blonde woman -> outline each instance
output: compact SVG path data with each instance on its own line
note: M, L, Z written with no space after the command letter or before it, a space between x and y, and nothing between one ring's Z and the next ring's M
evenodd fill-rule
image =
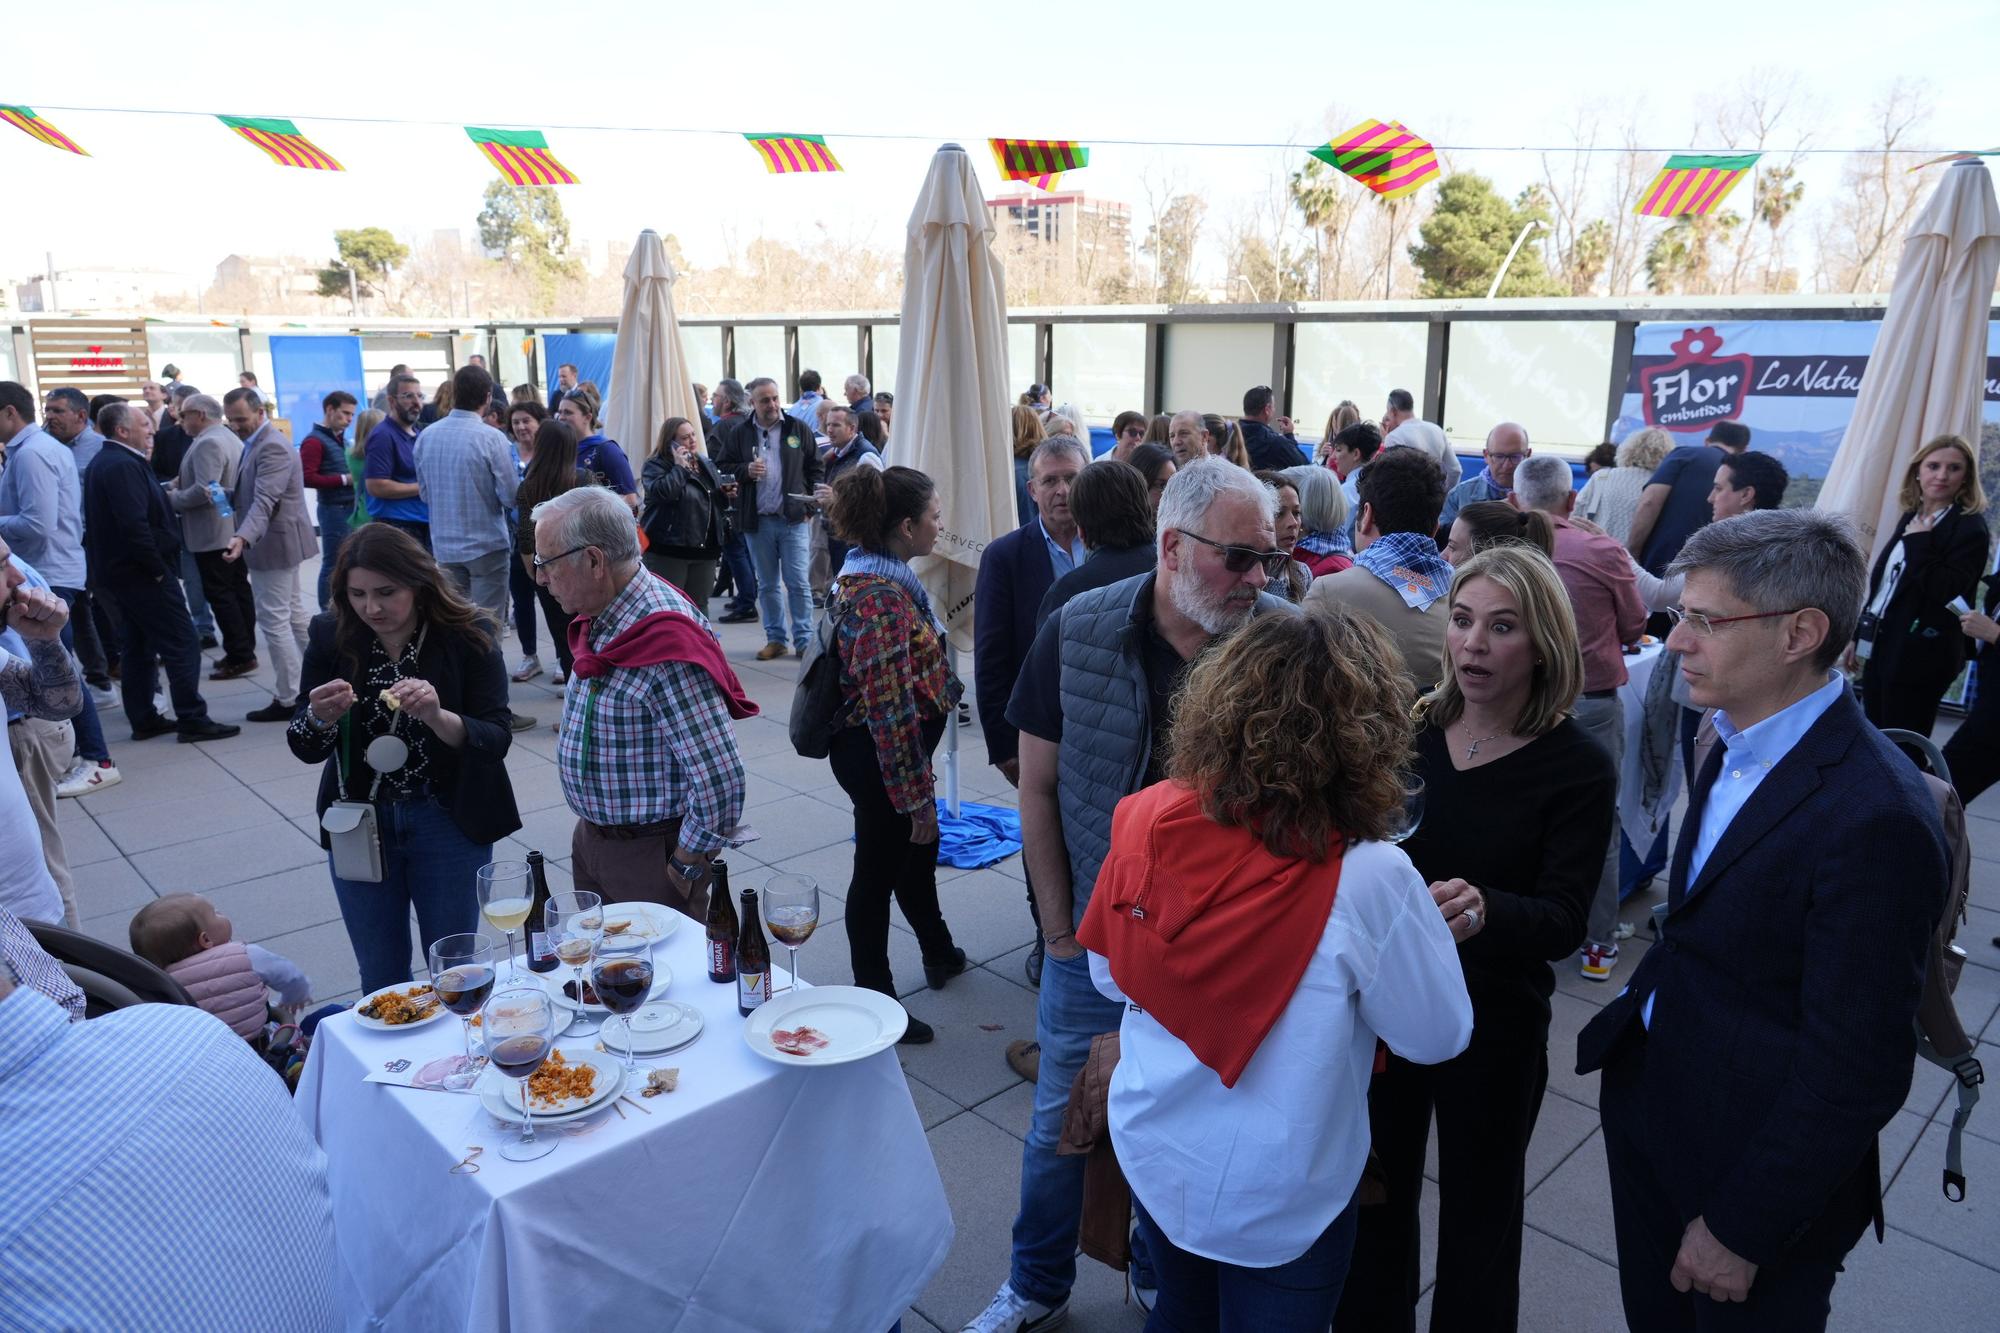
M1035 449L1047 436L1040 413L1030 406L1017 404L1012 410L1013 444L1013 463L1016 487L1018 524L1024 526L1037 513L1029 489L1029 460Z
M1373 1141L1386 1178L1387 1202L1362 1214L1350 1279L1336 1328L1409 1328L1419 1289L1420 1208L1428 1134L1436 1114L1439 1206L1448 1228L1439 1239L1431 1326L1440 1329L1511 1329L1517 1322L1526 1152L1546 1087L1554 960L1568 960L1579 948L1612 831L1616 774L1604 751L1569 714L1582 683L1582 662L1569 598L1551 560L1526 546L1510 543L1479 552L1457 569L1451 583L1442 680L1420 704L1412 776L1424 786L1423 821L1402 845L1454 930L1474 1013L1474 1034L1464 1054L1429 1068L1392 1055L1370 1092Z
M1333 439L1343 430L1362 421L1360 409L1350 400L1341 400L1330 413L1323 435L1315 451L1314 463L1321 466L1331 466L1330 459Z
M1676 446L1672 434L1659 427L1647 427L1629 435L1617 449L1616 466L1590 475L1579 492L1573 513L1598 525L1608 535L1622 543L1627 541L1642 492L1661 460Z

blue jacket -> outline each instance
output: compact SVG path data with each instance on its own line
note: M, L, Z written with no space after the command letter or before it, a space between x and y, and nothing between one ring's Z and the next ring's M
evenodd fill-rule
M1880 1206L1878 1134L1903 1105L1912 1084L1916 1014L1930 941L1942 910L1948 872L1941 820L1914 766L1884 739L1848 692L1840 696L1761 782L1689 884L1688 870L1702 806L1729 752L1719 744L1702 767L1673 857L1666 919L1628 984L1577 1036L1579 1074L1637 1059L1636 1123L1622 1128L1655 1155L1659 1179L1675 1199L1678 1228L1698 1215L1733 1253L1763 1267L1788 1258L1827 1261L1845 1253ZM1650 1028L1641 1028L1647 997L1655 997Z
M1253 470L1277 470L1302 464L1310 461L1294 438L1281 434L1263 422L1245 418L1238 422Z
M1039 521L1031 519L1028 524L998 538L982 553L976 581L974 665L977 708L991 763L997 765L1018 756L1018 730L1005 719L1007 705L1036 634L1038 608L1056 577Z

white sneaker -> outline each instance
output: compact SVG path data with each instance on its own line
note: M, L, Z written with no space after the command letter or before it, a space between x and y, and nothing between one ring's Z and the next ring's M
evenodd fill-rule
M56 793L59 798L78 797L116 785L123 779L115 765L80 758L57 784Z
M119 691L111 688L100 688L93 686L89 686L95 705L99 711L106 711L120 706L122 701Z
M517 683L529 681L541 675L544 670L536 654L528 654L522 658L510 678Z
M1067 1323L1068 1298L1052 1308L1019 1296L1009 1282L1003 1284L987 1308L961 1329L960 1333L1043 1333Z

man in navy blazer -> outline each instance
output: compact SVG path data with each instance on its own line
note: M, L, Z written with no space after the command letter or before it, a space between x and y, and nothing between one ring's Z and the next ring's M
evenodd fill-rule
M1665 921L1629 984L1578 1036L1578 1072L1602 1070L1601 1103L1625 1316L1634 1330L1823 1329L1839 1264L1881 1210L1877 1134L1907 1098L1915 1056L1914 1022L1929 941L1941 911L1948 870L1941 822L1915 768L1871 726L1832 663L1851 640L1868 583L1865 559L1844 521L1812 510L1749 512L1708 526L1689 539L1672 568L1687 575L1679 621L1668 638L1696 706L1713 708L1720 742L1701 769L1673 861Z

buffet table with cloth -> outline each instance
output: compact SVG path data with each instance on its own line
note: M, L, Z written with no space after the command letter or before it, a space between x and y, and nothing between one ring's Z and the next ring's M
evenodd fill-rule
M684 918L653 956L673 977L665 997L700 1008L705 1023L698 1041L670 1055L640 1059L628 1101L573 1125L535 1129L560 1140L554 1153L530 1163L503 1161L497 1149L520 1128L495 1121L472 1095L363 1082L365 1074L400 1057L420 1062L462 1051L460 1021L451 1016L406 1032L367 1031L349 1011L320 1023L297 1094L297 1106L328 1156L345 1328L374 1330L583 1330L613 1328L738 1333L804 1330L887 1333L941 1265L955 1233L943 1186L893 1047L848 1064L789 1070L750 1052L732 986L707 981L703 930ZM648 1067L678 1067L677 1091L640 1099ZM595 1035L558 1039L557 1050L589 1050ZM477 1172L451 1173L478 1145Z
M1682 772L1677 739L1669 747L1666 773L1651 801L1645 800L1642 750L1646 700L1655 671L1669 655L1657 641L1624 658L1629 680L1618 689L1623 711L1625 750L1621 767L1618 809L1620 833L1633 853L1643 856L1665 827L1681 790ZM1630 894L1634 885L1621 885L1621 894ZM1678 738L1677 725L1672 734Z

